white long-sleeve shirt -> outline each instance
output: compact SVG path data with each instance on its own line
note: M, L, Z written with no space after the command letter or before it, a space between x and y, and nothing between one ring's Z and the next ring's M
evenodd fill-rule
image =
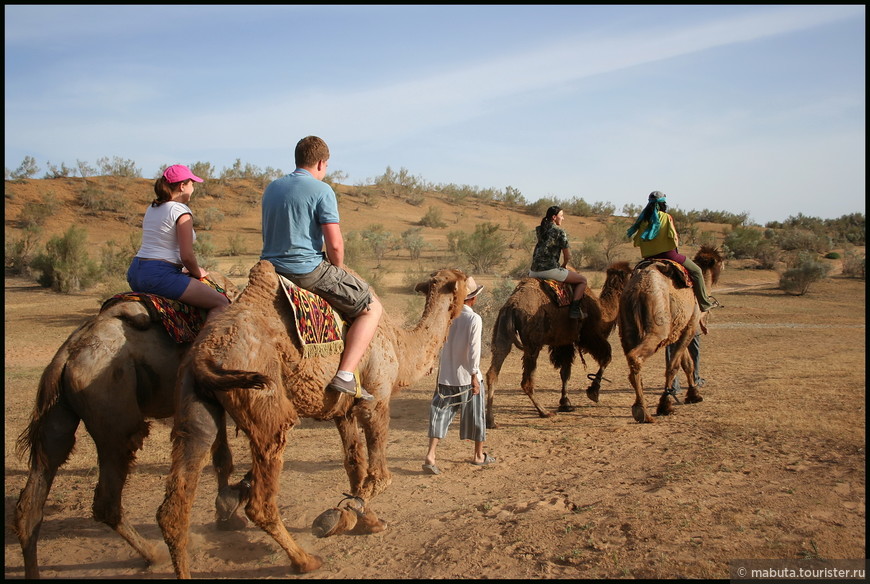
M482 319L469 305L464 305L461 313L451 324L446 342L441 351L438 378L438 383L443 385L458 386L470 385L472 381L472 375L477 375L478 381L482 379L480 373L480 366L482 330Z

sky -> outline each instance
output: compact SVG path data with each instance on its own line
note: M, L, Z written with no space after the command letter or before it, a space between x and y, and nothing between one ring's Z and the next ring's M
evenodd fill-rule
M389 167L434 184L517 190L530 202L542 197L612 204L619 215L625 205L643 206L652 190L664 191L672 208L747 213L751 222L762 225L802 214L827 219L865 211L865 5L669 5L665 6L521 5L38 6L5 5L5 168L14 171L28 155L36 160L42 178L49 164L76 168L79 160L95 167L99 158L132 160L148 179L166 165L210 162L218 173L236 162L292 172L295 143L307 134L321 136L330 146L329 170L344 173L346 184L369 184Z

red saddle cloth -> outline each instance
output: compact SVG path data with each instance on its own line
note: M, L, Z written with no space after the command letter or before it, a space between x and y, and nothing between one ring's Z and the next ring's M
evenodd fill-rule
M160 321L173 339L178 343L188 343L194 340L204 325L207 311L178 301L153 294L136 292L127 292L114 295L102 304L100 312L120 302L129 301L142 302L146 307L153 321ZM226 296L226 291L207 278L202 281Z
M634 268L636 270L642 269L654 263L662 263L671 266L670 274L675 283L684 285L686 287L693 287L693 285L690 274L685 266L673 260L662 258L648 258L640 261ZM676 279L678 275L680 279Z
M343 335L344 331L344 322L338 314L325 299L296 285L290 280L279 274L279 280L293 310L296 333L302 345L304 357L327 356L341 353L344 349Z
M572 295L573 291L571 285L564 282L560 282L556 280L548 279L539 279L541 283L541 287L545 290L554 302L560 307L569 306L573 297Z

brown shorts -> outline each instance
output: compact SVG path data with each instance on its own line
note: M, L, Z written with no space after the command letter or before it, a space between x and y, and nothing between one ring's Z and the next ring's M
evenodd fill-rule
M372 301L371 292L368 284L352 274L324 260L319 266L307 274L295 274L278 272L300 287L315 293L325 299L345 318L353 318L365 310Z

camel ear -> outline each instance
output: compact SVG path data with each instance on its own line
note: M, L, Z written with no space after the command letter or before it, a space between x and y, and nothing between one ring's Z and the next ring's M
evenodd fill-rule
M416 292L421 292L425 294L428 294L429 289L430 285L430 281L424 281L426 282L421 282L415 285L414 290Z

